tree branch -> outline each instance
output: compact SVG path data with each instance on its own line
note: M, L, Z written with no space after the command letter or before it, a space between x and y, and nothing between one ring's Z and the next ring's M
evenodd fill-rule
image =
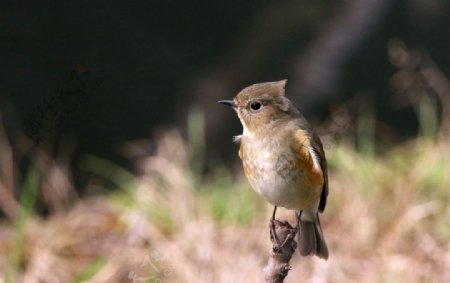
M270 225L274 225L273 230L276 235L271 234L272 249L270 253L268 264L264 269L265 282L276 283L282 283L287 275L291 267L289 263L292 256L297 248L297 244L295 240L295 237L297 233L297 228L292 227L287 221L283 222L275 219Z

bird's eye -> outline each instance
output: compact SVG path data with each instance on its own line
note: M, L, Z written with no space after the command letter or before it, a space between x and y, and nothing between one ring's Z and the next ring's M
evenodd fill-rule
M257 111L261 109L262 108L262 104L259 102L254 102L250 104L250 108L254 111Z

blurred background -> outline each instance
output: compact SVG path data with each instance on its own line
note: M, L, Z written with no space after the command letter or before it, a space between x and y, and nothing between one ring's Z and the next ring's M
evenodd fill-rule
M0 282L261 282L270 247L267 225L271 208L253 192L243 177L232 136L243 131L234 112L216 103L221 99L228 99L252 83L288 79L287 95L316 128L323 141L330 167L330 198L321 222L332 254L328 262L295 256L286 282L296 282L299 278L313 282L450 282L449 130L450 116L450 2L444 0L244 1L33 1L1 1L0 7ZM279 217L293 220L292 212L284 211Z

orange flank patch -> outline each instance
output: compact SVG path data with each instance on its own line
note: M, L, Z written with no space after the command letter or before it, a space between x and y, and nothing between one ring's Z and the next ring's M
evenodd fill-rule
M312 150L312 146L310 142L310 138L305 134L303 130L298 130L295 134L295 141L293 146L294 150L298 155L298 161L297 166L304 169L307 173L311 183L316 185L315 188L319 189L318 195L320 195L322 188L324 180L323 179L323 173L321 168L316 168L314 162L315 162L312 155L313 154ZM318 159L320 157L317 157L317 162L320 163Z

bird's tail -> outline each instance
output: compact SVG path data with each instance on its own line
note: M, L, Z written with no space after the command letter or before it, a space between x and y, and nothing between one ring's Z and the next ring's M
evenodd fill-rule
M318 214L313 223L312 221L302 220L300 215L299 224L300 224L299 237L299 251L302 256L317 255L318 257L327 260L329 255L328 250L323 234L320 224L319 218Z

